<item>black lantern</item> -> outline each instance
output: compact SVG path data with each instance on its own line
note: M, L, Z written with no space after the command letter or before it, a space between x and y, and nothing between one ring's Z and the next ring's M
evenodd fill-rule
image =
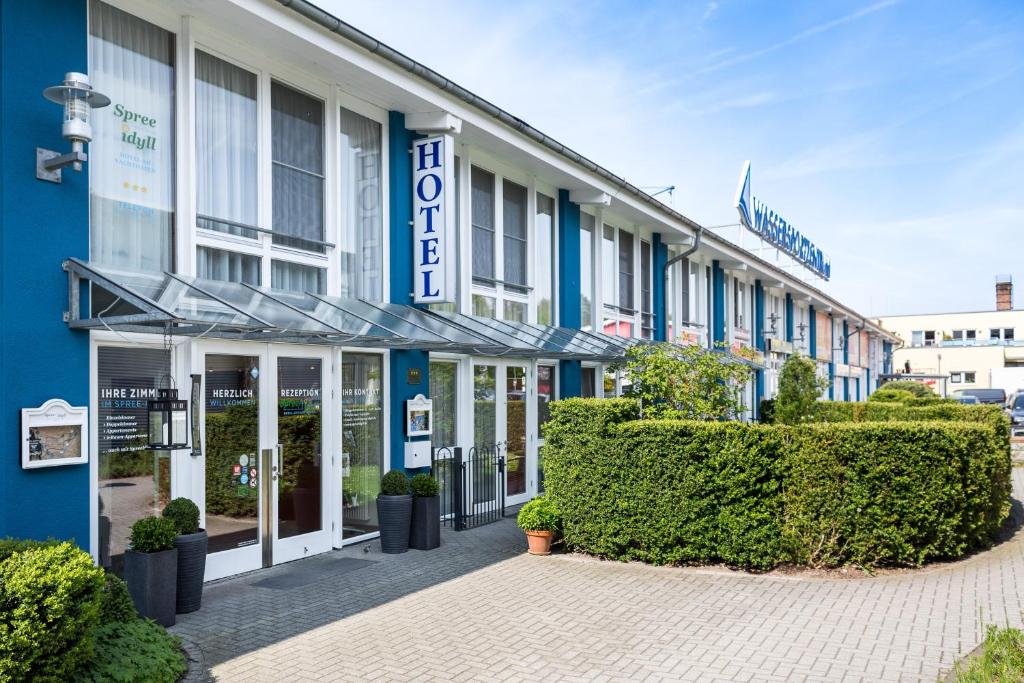
M177 389L157 389L157 399L149 399L148 406L149 428L149 448L153 450L166 450L183 449L188 447L188 401L179 399Z

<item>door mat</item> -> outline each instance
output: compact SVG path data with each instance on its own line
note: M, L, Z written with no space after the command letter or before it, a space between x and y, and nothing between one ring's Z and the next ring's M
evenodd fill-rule
M285 564L276 575L267 577L255 582L249 585L256 587L280 590L286 590L301 587L322 579L331 578L368 567L378 562L370 560L344 557L327 560L309 560L289 566Z

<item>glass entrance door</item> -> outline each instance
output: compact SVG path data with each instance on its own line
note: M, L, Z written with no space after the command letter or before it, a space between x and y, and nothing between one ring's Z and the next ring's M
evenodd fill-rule
M342 358L342 407L341 462L342 491L341 496L341 543L357 539L380 530L375 503L384 466L383 358L381 354L361 353L343 353Z
M210 580L330 550L332 543L326 500L327 469L323 457L332 434L320 418L329 405L330 359L327 351L251 344L251 353L236 353L241 346L214 341L205 345L202 407L203 441L202 456L194 461L202 464L204 523L209 535L206 580Z

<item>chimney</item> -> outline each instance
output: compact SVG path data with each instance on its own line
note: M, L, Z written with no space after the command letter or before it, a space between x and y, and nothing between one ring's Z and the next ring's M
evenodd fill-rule
M1012 295L1012 277L1009 275L998 275L996 278L996 311L1003 311L1012 310L1013 306Z

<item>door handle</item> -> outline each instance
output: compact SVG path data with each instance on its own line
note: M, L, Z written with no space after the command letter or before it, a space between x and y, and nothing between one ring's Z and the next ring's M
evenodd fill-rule
M281 476L283 476L283 448L282 444L276 444L274 451L275 462L272 469L273 471L273 480L277 480Z

